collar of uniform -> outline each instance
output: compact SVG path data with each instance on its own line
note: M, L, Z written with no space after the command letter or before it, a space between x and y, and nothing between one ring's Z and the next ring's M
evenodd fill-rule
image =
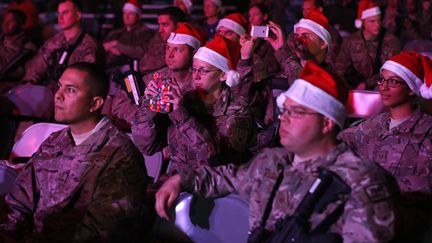
M346 151L348 147L345 143L341 143L338 145L332 150L327 154L319 157L314 160L304 161L295 165L295 168L301 171L305 171L313 173L318 172L320 168L333 164L337 159L339 155Z
M423 113L420 109L421 108L417 108L413 113L409 119L408 119L398 126L395 127L388 131L388 127L390 122L390 113L387 113L387 115L383 117L382 124L386 124L386 125L382 127L386 128L381 130L383 136L393 134L391 135L396 135L402 133L408 133L413 132L414 129L420 118L422 117Z
M231 93L230 87L223 85L223 89L221 94L219 98L215 104L213 109L213 113L212 113L215 117L224 115L226 112L230 103Z
M110 138L107 134L113 127L112 123L106 118L102 125L100 129L94 133L80 145L75 145L72 136L70 132L70 128L64 129L61 132L56 138L51 141L48 141L45 148L47 152L52 153L61 153L66 156L70 155L77 156L75 155L85 154L99 150L106 144L106 140Z
M60 33L62 37L63 41L63 43L66 43L68 45L73 45L77 41L79 37L83 32L83 30L81 30L81 31L76 34L78 35L76 35L71 39L68 41L67 40L64 34L65 33Z

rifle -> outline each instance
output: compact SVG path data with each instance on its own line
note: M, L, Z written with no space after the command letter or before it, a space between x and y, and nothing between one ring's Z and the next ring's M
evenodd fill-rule
M322 169L318 177L310 188L293 215L287 217L277 223L277 229L270 242L272 243L293 242L322 242L331 243L342 242L341 236L335 233L325 233L328 229L339 217L343 211L343 203L333 212L312 232L309 231L308 220L313 212L322 209L329 203L338 199L338 195L350 193L351 189L332 172L326 169Z

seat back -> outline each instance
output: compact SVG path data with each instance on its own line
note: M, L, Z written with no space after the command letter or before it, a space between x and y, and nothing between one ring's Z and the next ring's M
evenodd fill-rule
M383 112L385 108L381 100L380 93L377 91L355 90L350 90L347 106L347 111L348 117L353 118L368 118Z
M224 197L213 199L204 199L188 193L181 193L178 201L175 207L175 223L193 242L218 243L238 243L247 242L248 237L249 225L248 217L249 213L249 206L245 199L236 194L230 194Z
M32 157L33 153L37 151L39 147L46 138L52 133L67 127L68 126L63 124L49 123L37 123L32 125L23 132L21 136L17 139L12 149L11 158L18 157Z
M18 85L8 92L6 96L14 105L17 108L16 115L37 118L50 119L53 113L53 104L54 96L51 90L44 86L38 85Z

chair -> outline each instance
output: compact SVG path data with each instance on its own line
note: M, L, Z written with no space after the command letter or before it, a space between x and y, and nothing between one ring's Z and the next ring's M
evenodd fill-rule
M68 126L63 124L49 123L36 123L25 130L15 143L12 149L11 155L11 159L18 157L32 157L33 153L37 151L39 147L46 138L52 133L67 127Z
M368 118L383 112L385 108L381 100L380 93L377 91L355 90L351 90L348 97L347 109L347 113L349 118Z
M194 242L217 243L238 243L247 242L248 237L249 225L248 217L249 213L249 206L245 199L236 194L230 194L224 197L213 199L206 199L186 193L181 193L179 198L175 207L175 225L179 228Z
M44 86L38 85L19 85L10 90L5 96L13 103L17 110L15 115L32 118L44 119L48 120L52 117L53 111L53 104L54 96L51 90Z

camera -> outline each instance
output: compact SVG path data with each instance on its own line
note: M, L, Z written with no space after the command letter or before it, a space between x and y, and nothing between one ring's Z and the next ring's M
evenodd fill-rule
M251 32L251 36L254 37L264 38L269 36L269 27L267 26L252 26Z

